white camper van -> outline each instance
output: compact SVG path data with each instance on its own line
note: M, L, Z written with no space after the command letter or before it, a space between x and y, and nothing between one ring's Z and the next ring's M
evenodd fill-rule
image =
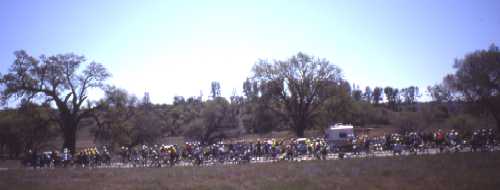
M354 135L354 127L353 125L343 124L335 124L335 125L328 127L325 132L325 139L327 142L329 146L331 151L336 152L340 152L352 151L353 146L352 145L352 141L355 136Z
M343 144L350 141L354 138L354 127L353 125L343 124L335 124L335 125L328 127L326 131L325 130L326 140L330 143L338 143Z

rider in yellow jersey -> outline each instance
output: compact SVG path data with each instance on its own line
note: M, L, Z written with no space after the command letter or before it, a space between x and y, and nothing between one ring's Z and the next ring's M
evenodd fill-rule
M175 146L171 146L170 149L171 149L171 153L174 154L175 154L177 150L176 150Z

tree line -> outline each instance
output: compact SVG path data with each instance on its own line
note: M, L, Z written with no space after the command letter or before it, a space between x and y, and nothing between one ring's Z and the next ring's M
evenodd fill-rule
M345 80L340 68L325 59L311 56L300 52L285 60L258 60L252 69L252 74L242 84L243 96L222 97L220 82L211 82L210 98L176 96L171 104L153 104L147 92L140 98L105 82L111 75L102 64L95 62L87 63L85 57L70 53L36 58L21 50L14 53L16 57L6 74L0 74L0 97L4 106L9 102L17 102L16 108L5 108L0 114L0 150L16 155L28 149L42 148L50 139L62 137L62 146L75 151L78 130L83 127L89 128L96 142L116 146L133 146L145 143L154 143L165 137L180 136L206 143L212 143L225 138L237 137L247 134L263 134L275 131L289 130L299 137L303 137L308 129L320 130L335 123L349 123L362 127L396 127L401 130L420 129L431 127L444 127L463 128L494 125L500 129L500 78L500 52L497 46L491 45L488 49L475 51L456 60L453 66L455 73L445 76L442 83L429 86L427 91L433 100L429 102L419 102L422 93L416 85L400 89L393 87L367 87L363 90ZM104 97L96 101L87 100L90 89L104 90Z

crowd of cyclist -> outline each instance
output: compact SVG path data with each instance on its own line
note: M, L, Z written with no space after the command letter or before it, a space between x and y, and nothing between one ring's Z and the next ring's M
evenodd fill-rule
M492 129L481 129L475 130L470 134L461 134L455 130L451 130L446 132L440 129L433 132L408 132L404 134L393 133L382 136L370 138L363 136L356 138L353 142L354 146L352 151L355 155L361 152L385 151L391 151L395 154L401 154L405 151L411 154L425 153L432 149L436 149L439 152L458 152L466 149L473 152L480 151L492 151L497 144L496 137L497 139L496 132Z
M222 164L232 164L247 163L253 161L282 160L295 160L298 156L309 155L313 155L318 159L325 159L328 151L328 145L323 139L317 138L315 139L288 139L284 140L270 139L258 140L255 142L246 142L240 141L228 143L221 142L209 145L203 145L199 142L186 142L183 146L175 145L155 145L150 147L143 145L140 147L130 149L126 147L121 147L120 154L120 162L124 164L130 164L135 167L139 166L144 167L154 167L171 166L179 164L201 165L221 163Z
M35 151L29 150L25 157L22 161L22 165L29 166L36 168L66 167L71 166L94 167L111 164L111 155L106 146L103 146L101 151L96 147L82 149L77 153L73 155L70 152L67 148L64 148L62 152L56 151L57 150L41 152L39 153Z
M106 146L100 148L94 147L82 149L73 156L68 149L64 149L61 153L57 151L37 152L29 151L23 161L24 165L35 168L74 167L109 167L113 164L119 167L162 167L180 165L189 165L238 164L254 162L287 161L294 161L308 159L324 160L333 157L340 159L350 156L364 155L368 156L380 153L391 153L395 155L408 154L424 154L432 150L440 152L456 152L465 150L476 151L493 151L496 145L496 132L491 129L476 130L469 134L460 134L456 130L444 131L439 129L433 132L421 132L393 133L375 137L369 137L365 135L360 135L352 138L346 143L341 144L334 142L330 142L323 138L258 139L254 141L242 141L220 142L208 145L195 141L177 145L143 145L132 147L121 147L112 154Z

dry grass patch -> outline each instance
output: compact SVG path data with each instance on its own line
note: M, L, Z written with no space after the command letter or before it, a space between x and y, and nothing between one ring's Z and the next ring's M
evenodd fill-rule
M0 189L41 189L54 190L107 189L111 190L118 189L122 190L131 189L271 189L395 189L423 189L427 190L440 189L500 189L500 153L459 153L461 154L426 156L418 156L330 161L315 161L296 163L285 162L269 164L256 164L232 166L195 167L153 168L113 169L62 169L34 171L30 170L12 170L0 172Z

